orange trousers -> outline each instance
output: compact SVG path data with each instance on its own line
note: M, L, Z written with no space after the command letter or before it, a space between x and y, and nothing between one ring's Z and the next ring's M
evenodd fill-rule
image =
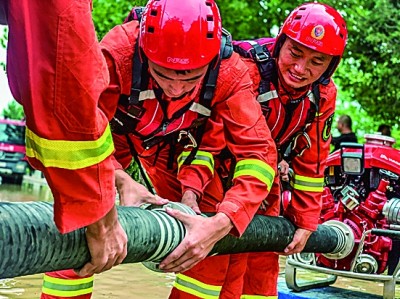
M77 299L90 299L93 289L93 280L94 276L82 277L77 276L73 270L65 270L63 271L49 272L44 275L41 299L51 299L55 298L64 299L68 299L72 298Z
M257 253L248 253L231 255L227 272L219 299L237 299L255 296L258 298L269 298L267 299L277 298L277 286L279 271L279 255L273 252L261 252ZM260 210L258 214L273 216L278 216L280 207L280 186L279 177L276 177L267 200L268 204L266 210Z
M279 271L279 257L276 253L270 252L264 252L262 253L251 253L228 255L215 256L206 258L191 269L177 276L169 297L171 299L219 298L222 299L239 299L246 295L262 296L258 298L277 298L277 282ZM177 180L173 176L166 173L162 173L165 169L162 167L153 173L163 176L165 175L163 183L155 187L160 196L176 201L181 195ZM216 177L207 187L204 197L204 201L200 203L200 209L208 212L212 212L212 204L213 200L220 201L223 195L220 191L220 181ZM280 190L279 181L275 179L270 195L267 200L269 207L265 210L260 210L258 214L272 215L279 216L279 194L275 190ZM62 271L50 273L51 276L65 279L67 276ZM42 294L42 299L55 299L64 297L51 296ZM77 297L73 299L89 299L91 294L87 293L84 297ZM70 271L68 275L72 274L69 278L76 279Z
M179 275L178 274L169 298L174 299L182 299L203 298L207 296L214 295L218 298L221 289L224 282L229 263L229 255L215 256L206 258L191 269ZM87 299L91 298L91 292L83 293L89 290L86 280L81 284L78 276L71 270L46 273L44 280L44 286L41 299L63 299L66 297L60 296L60 290L66 289L70 290L68 299ZM149 158L148 161L143 160L142 162L152 181L157 194L172 201L180 201L182 196L180 183L176 177L176 172L167 169L167 156L162 151L155 164L153 164L153 157ZM215 212L215 207L216 203L221 201L224 195L222 186L218 176L207 185L203 198L199 204L201 211L208 212ZM52 284L47 283L52 277L56 283ZM68 287L74 282L75 288ZM46 287L46 285L53 288Z

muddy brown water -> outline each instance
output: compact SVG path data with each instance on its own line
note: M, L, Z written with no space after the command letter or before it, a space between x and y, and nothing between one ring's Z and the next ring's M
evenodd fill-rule
M157 273L149 270L139 263L137 264L127 264L121 265L101 274L95 276L93 299L140 299L144 298L155 299L167 299L174 280L174 274L168 273ZM31 299L40 298L40 294L43 274L37 274L10 279L0 280L0 299ZM52 201L51 195L46 187L35 190L25 185L4 184L0 186L0 202L8 201L21 202L44 200L47 201ZM363 292L366 295L359 298L368 298L368 294L382 295L383 283L365 281L339 277L334 286L350 290ZM316 274L302 271L301 278L308 280L316 280ZM284 280L285 257L281 257L281 270L280 279ZM396 298L400 298L400 289L396 293ZM323 277L323 275L317 275L319 277Z

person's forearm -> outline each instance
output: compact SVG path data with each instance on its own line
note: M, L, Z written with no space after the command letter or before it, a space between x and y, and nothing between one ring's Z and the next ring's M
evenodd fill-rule
M87 233L89 233L94 236L99 235L97 236L105 235L110 229L110 227L117 225L118 221L118 216L116 206L114 205L108 213L101 218L95 222L87 226Z

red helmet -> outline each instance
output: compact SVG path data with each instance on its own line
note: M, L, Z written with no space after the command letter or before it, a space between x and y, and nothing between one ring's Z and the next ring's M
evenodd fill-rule
M276 45L274 51L274 57L277 57L280 49L286 36L305 46L316 51L329 55L335 56L331 64L328 69L328 73L324 77L331 76L339 63L340 59L343 55L347 40L347 31L346 24L342 16L333 8L325 4L319 3L305 3L294 9L286 19L277 38Z
M139 45L149 60L163 67L178 70L184 70L195 69L207 65L219 54L221 41L221 20L218 8L216 4L213 0L150 0L147 4L143 13L140 31L140 36Z

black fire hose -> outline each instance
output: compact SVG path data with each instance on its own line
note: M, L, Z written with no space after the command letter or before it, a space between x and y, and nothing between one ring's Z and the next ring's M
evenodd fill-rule
M0 203L0 278L9 278L57 270L82 267L90 258L83 228L63 235L58 232L53 221L53 207L51 203L37 202L29 203ZM162 208L151 210L147 210L139 208L118 206L118 211L120 223L128 235L128 253L123 263L134 263L148 261L160 261L171 252L183 240L185 233L185 229L182 223L167 214ZM238 238L228 235L217 243L210 254L222 254L267 251L282 251L292 240L295 230L294 225L286 219L279 217L256 216L242 237ZM344 229L339 226L320 225L317 231L312 234L308 241L304 251L309 252L332 253L345 258L350 252L348 234L352 235L351 230ZM173 204L172 208L179 208L180 204Z

